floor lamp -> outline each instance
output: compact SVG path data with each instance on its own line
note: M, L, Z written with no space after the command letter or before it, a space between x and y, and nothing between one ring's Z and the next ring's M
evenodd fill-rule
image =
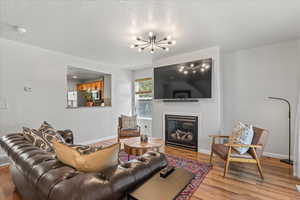
M288 159L284 159L280 160L281 162L291 165L293 165L293 161L291 159L291 107L290 103L287 99L276 97L267 97L270 99L275 100L282 101L288 104L289 112L289 117L288 115L289 121L289 155Z

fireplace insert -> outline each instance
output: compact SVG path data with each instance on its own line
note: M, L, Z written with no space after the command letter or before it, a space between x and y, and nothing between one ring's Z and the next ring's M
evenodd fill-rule
M195 151L197 151L198 145L198 117L196 116L171 115L165 115L165 141L166 145L176 146Z

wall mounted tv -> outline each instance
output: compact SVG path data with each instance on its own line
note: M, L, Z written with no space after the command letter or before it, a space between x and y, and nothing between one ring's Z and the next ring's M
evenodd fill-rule
M199 60L183 63L165 66L154 68L154 99L163 99L167 100L176 99L181 100L185 99L189 99L212 98L212 73L213 61L210 57L209 59L205 59Z

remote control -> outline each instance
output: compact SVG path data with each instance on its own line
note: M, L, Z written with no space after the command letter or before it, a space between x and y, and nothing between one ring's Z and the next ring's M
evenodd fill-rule
M175 169L173 166L169 166L165 167L165 168L161 170L160 175L162 178L165 178L172 173Z

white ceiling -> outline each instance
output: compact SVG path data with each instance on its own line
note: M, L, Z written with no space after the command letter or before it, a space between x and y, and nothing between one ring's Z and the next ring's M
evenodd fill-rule
M167 52L156 52L154 58L169 56L212 46L220 46L222 50L229 51L298 38L300 37L300 0L294 0L50 0L0 0L0 37L21 41L45 48L63 52L69 54L119 65L124 68L143 65L151 62L153 56L148 52L139 53L129 47L133 35L144 35L151 30L162 36L172 34L178 43ZM21 25L29 31L25 35L13 31L3 24Z

